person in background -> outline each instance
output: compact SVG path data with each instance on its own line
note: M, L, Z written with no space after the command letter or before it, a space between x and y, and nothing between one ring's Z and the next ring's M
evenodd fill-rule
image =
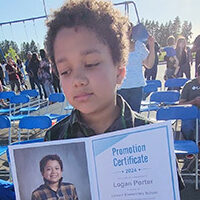
M25 71L28 73L30 85L31 87L31 89L35 89L34 79L30 69L29 68L29 64L31 60L32 56L32 53L29 51L28 50L27 57L27 61L26 59L24 66L25 64Z
M145 68L145 70L144 75L147 80L155 80L157 75L157 67L159 62L159 58L158 56L160 52L160 47L158 43L156 41L155 44L155 60L152 68L148 69L150 68ZM147 49L149 49L149 45L147 43Z
M56 65L54 63L52 66L52 73L53 83L54 91L57 93L61 93L62 92L60 84L60 80Z
M21 91L20 86L20 79L18 73L18 69L16 65L12 59L12 58L8 56L7 59L6 71L7 71L9 78L10 86L12 91L15 91L15 84L17 87L17 92L20 92Z
M42 199L40 200L51 199L63 199L69 200L67 199L74 200L78 200L78 198L75 186L71 183L68 183L62 182L63 163L59 156L57 155L47 155L41 159L40 164L40 171L42 175L44 180L44 184L40 185L37 189L32 192L32 195L31 200L37 200Z
M24 68L24 64L21 59L17 56L15 57L16 59L16 63L22 74L23 74L24 80L26 80L26 76Z
M189 79L191 78L190 68L191 68L190 64L192 61L191 51L188 46L188 48L187 49L186 42L186 41L184 37L179 37L181 38L178 38L176 46L176 56L179 62L179 67L180 65L179 71L177 75L177 77L183 77L183 74L185 74L186 78Z
M32 55L30 62L29 60L28 68L28 72L30 79L32 82L32 89L35 89L35 84L38 87L41 100L43 98L43 94L42 92L40 83L38 77L38 70L40 66L40 61L38 57L37 53L34 52Z
M191 50L193 52L195 52L195 76L199 76L197 74L197 70L198 66L200 63L200 35L198 35L195 39L193 43L193 46Z
M0 78L1 84L5 86L5 85L4 81L5 77L4 71L1 63L0 64Z
M139 41L134 41L132 38L132 27L129 28L130 49L128 61L128 63L126 67L126 76L118 92L128 103L132 109L133 110L137 112L140 112L140 108L143 95L143 87L146 85L143 73L143 65L147 68L152 68L154 63L155 55L154 38L150 36L149 37L148 39L149 51L148 50L143 42Z
M163 48L162 50L166 52L166 54L164 58L164 59L167 63L166 69L164 77L165 80L173 78L176 78L178 74L179 70L179 64L178 60L176 56L175 44L175 40L174 36L169 36L167 40L167 42L168 46Z
M51 72L51 65L47 57L46 53L44 49L40 49L40 58L41 56L40 66L38 70L38 77L40 81L41 85L42 83L44 94L45 94L45 98L48 98L50 94L54 93L54 91L52 83L52 76L50 70Z
M200 63L197 69L197 77L194 79L188 81L184 86L182 90L179 102L179 104L190 104L200 107ZM183 135L186 140L195 140L195 120L183 120L182 123L182 131Z
M6 70L6 66L7 64L5 60L3 60L2 63L2 68L5 76L4 77L4 81L5 85L8 85L9 83L9 79L8 72Z
M7 107L8 106L6 102L2 99L0 99L0 106L3 107ZM3 87L0 79L0 92L3 92Z

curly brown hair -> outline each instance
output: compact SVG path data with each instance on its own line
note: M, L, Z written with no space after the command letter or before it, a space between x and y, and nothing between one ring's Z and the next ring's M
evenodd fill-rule
M49 56L52 62L55 63L54 52L54 42L57 34L61 29L65 27L70 28L79 26L83 26L87 28L96 33L97 38L109 47L111 53L112 59L114 64L126 65L128 57L129 49L129 41L127 35L128 27L129 23L128 18L122 15L119 10L113 8L112 3L101 0L69 0L58 10L54 12L47 23L47 28L48 28L45 45Z

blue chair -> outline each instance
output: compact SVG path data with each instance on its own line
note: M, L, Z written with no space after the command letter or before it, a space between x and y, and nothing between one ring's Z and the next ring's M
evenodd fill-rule
M3 115L1 115L0 118L0 130L7 129L8 129L8 139L10 145L11 142L11 132L10 127L11 129L11 123L8 117ZM3 162L7 162L8 161L4 158L3 157L6 153L7 149L7 145L3 145L5 146L0 146L0 160L5 161ZM9 171L5 170L3 170L0 172L4 174L3 175L9 176Z
M24 90L20 92L20 94L29 96L29 100L30 99L28 104L27 106L20 109L21 112L25 112L29 113L34 111L38 111L40 108L40 101L39 92L37 90L33 89L34 90ZM32 100L34 99L36 98L36 100Z
M12 91L2 91L4 92L0 92L0 99L7 100L7 99L10 100L11 97L15 96L15 93ZM6 108L0 109L0 113L7 114L9 113L10 115L13 110L14 112L14 109L9 107L10 108ZM7 102L9 103L9 101Z
M8 139L10 145L11 142L11 122L9 118L7 116L1 115L0 118L0 129L4 129L7 128L8 130ZM1 146L1 152L2 150L3 149L5 148Z
M185 84L188 80L187 78L175 78L173 79L169 79L165 81L164 86L166 88L171 89L175 89L180 90Z
M20 119L19 123L18 138L18 142L22 141L21 140L21 135L22 129L24 129L28 130L28 141L29 139L29 131L32 130L37 129L44 130L52 126L52 122L50 118L47 116L27 116L25 117L21 119Z
M22 111L21 110L24 105L24 104L28 104L29 100L29 97L25 95L16 95L10 98L10 108L13 108L14 110L14 112L10 114L9 118L10 118L11 121L14 121L19 120L24 117L28 115L26 114L22 114ZM19 105L19 107L16 106Z
M149 104L144 106L141 106L140 112L148 112L148 118L150 114L150 111L156 111L161 108L159 107L173 105L178 103L180 97L180 93L177 91L156 91L158 92L154 92L151 94Z
M3 200L14 200L16 199L15 194L13 182L12 184L11 182L0 179L0 199Z
M157 112L156 119L159 120L189 120L193 119L196 120L196 133L195 142L190 140L179 140L174 142L175 152L177 154L195 154L195 173L191 173L183 174L182 172L182 175L188 175L195 176L195 188L198 189L198 155L199 151L198 144L198 126L199 112L197 107L189 105L187 106L181 105L177 105L179 106L164 107L160 108Z
M64 110L64 105L65 97L63 93L54 93L50 94L50 95L48 99L46 114L46 116L50 117L51 120L56 120L57 118L63 115L64 116L63 117L68 116L68 114L64 114L64 115L62 113ZM49 108L51 103L59 103L61 104L60 109L61 110L57 113L49 113Z
M156 86L157 88L161 89L162 88L162 84L160 80L146 80L147 85L152 84Z

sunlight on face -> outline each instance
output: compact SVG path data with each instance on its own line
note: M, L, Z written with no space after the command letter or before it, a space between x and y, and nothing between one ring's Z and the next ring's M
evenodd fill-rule
M70 104L83 113L89 113L100 112L108 106L108 105L113 106L115 99L115 93L117 84L121 83L122 79L121 72L119 69L119 67L114 65L109 48L98 39L95 33L88 29L84 27L79 27L75 29L73 28L64 28L59 31L55 39L54 46L54 54L56 63L60 77L61 82L63 90Z

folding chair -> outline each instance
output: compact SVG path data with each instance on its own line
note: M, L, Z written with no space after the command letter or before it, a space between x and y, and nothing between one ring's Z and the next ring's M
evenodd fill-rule
M158 92L154 92L151 94L149 104L145 105L146 106L141 106L140 112L148 112L148 118L150 114L150 111L157 111L160 107L165 106L173 105L177 103L178 102L180 97L180 93L177 91L156 91Z
M28 103L27 107L24 107L19 110L22 112L27 112L29 113L34 111L38 111L40 108L40 99L39 94L37 90L33 89L34 90L24 90L19 93L23 95L28 95L30 100ZM33 99L37 98L36 99L36 100ZM40 113L39 114L40 116Z
M64 108L64 105L65 97L63 93L54 93L50 94L50 95L48 99L46 114L46 116L50 117L51 120L56 120L58 117L63 116L61 115L66 116L68 116L68 114L63 115L62 112L63 112ZM60 110L60 112L58 114L54 113L49 113L50 102L51 103L61 103Z
M2 131L4 129L8 129L8 141L10 145L11 142L11 132L10 127L11 129L11 123L8 117L3 115L1 116L0 117L0 130ZM0 160L5 161L3 162L7 162L7 160L1 157L4 156L6 153L7 149L7 145L5 146L0 146ZM1 171L1 174L8 176L7 175L9 176L9 171Z
M29 131L32 130L37 129L44 130L50 127L51 127L52 123L51 119L47 116L27 116L25 117L21 119L20 119L19 123L18 138L18 142L22 141L21 140L21 133L22 129L24 129L28 130L28 141L29 139Z
M195 176L195 188L198 189L198 155L199 151L198 144L198 124L199 112L197 107L189 105L187 106L181 105L177 105L179 106L164 107L160 108L157 112L156 120L188 120L192 119L196 120L196 129L195 142L190 140L182 140L176 141L174 142L175 148L175 153L178 154L194 154L195 156L195 173L191 173L183 174L181 175L190 175Z
M19 120L24 117L27 116L28 113L29 115L29 111L27 114L24 114L23 115L21 110L22 108L26 103L27 105L29 101L29 97L25 95L16 95L10 98L10 109L12 108L15 110L12 113L11 112L9 117L11 121L14 121ZM18 105L20 106L17 106Z
M10 100L11 97L15 96L15 93L12 91L2 91L4 92L0 92L0 99L6 100L7 101L7 99ZM6 114L9 113L10 114L13 110L14 112L14 109L9 107L10 108L6 108L0 109L0 113ZM9 103L11 103L9 101L7 102Z
M10 119L6 116L5 115L1 115L0 118L0 129L4 129L7 128L8 130L8 142L10 145L11 141L11 123ZM2 149L2 146L1 147ZM4 150L4 147L3 148Z
M175 78L173 79L169 79L165 81L164 85L165 89L168 88L170 90L180 90L185 84L188 80L187 78Z
M156 92L158 88L156 85L152 84L146 84L148 85L144 86L143 91L143 100L145 100L152 92Z
M162 84L160 80L146 80L147 85L151 84L155 85L158 89L161 89L162 88Z

